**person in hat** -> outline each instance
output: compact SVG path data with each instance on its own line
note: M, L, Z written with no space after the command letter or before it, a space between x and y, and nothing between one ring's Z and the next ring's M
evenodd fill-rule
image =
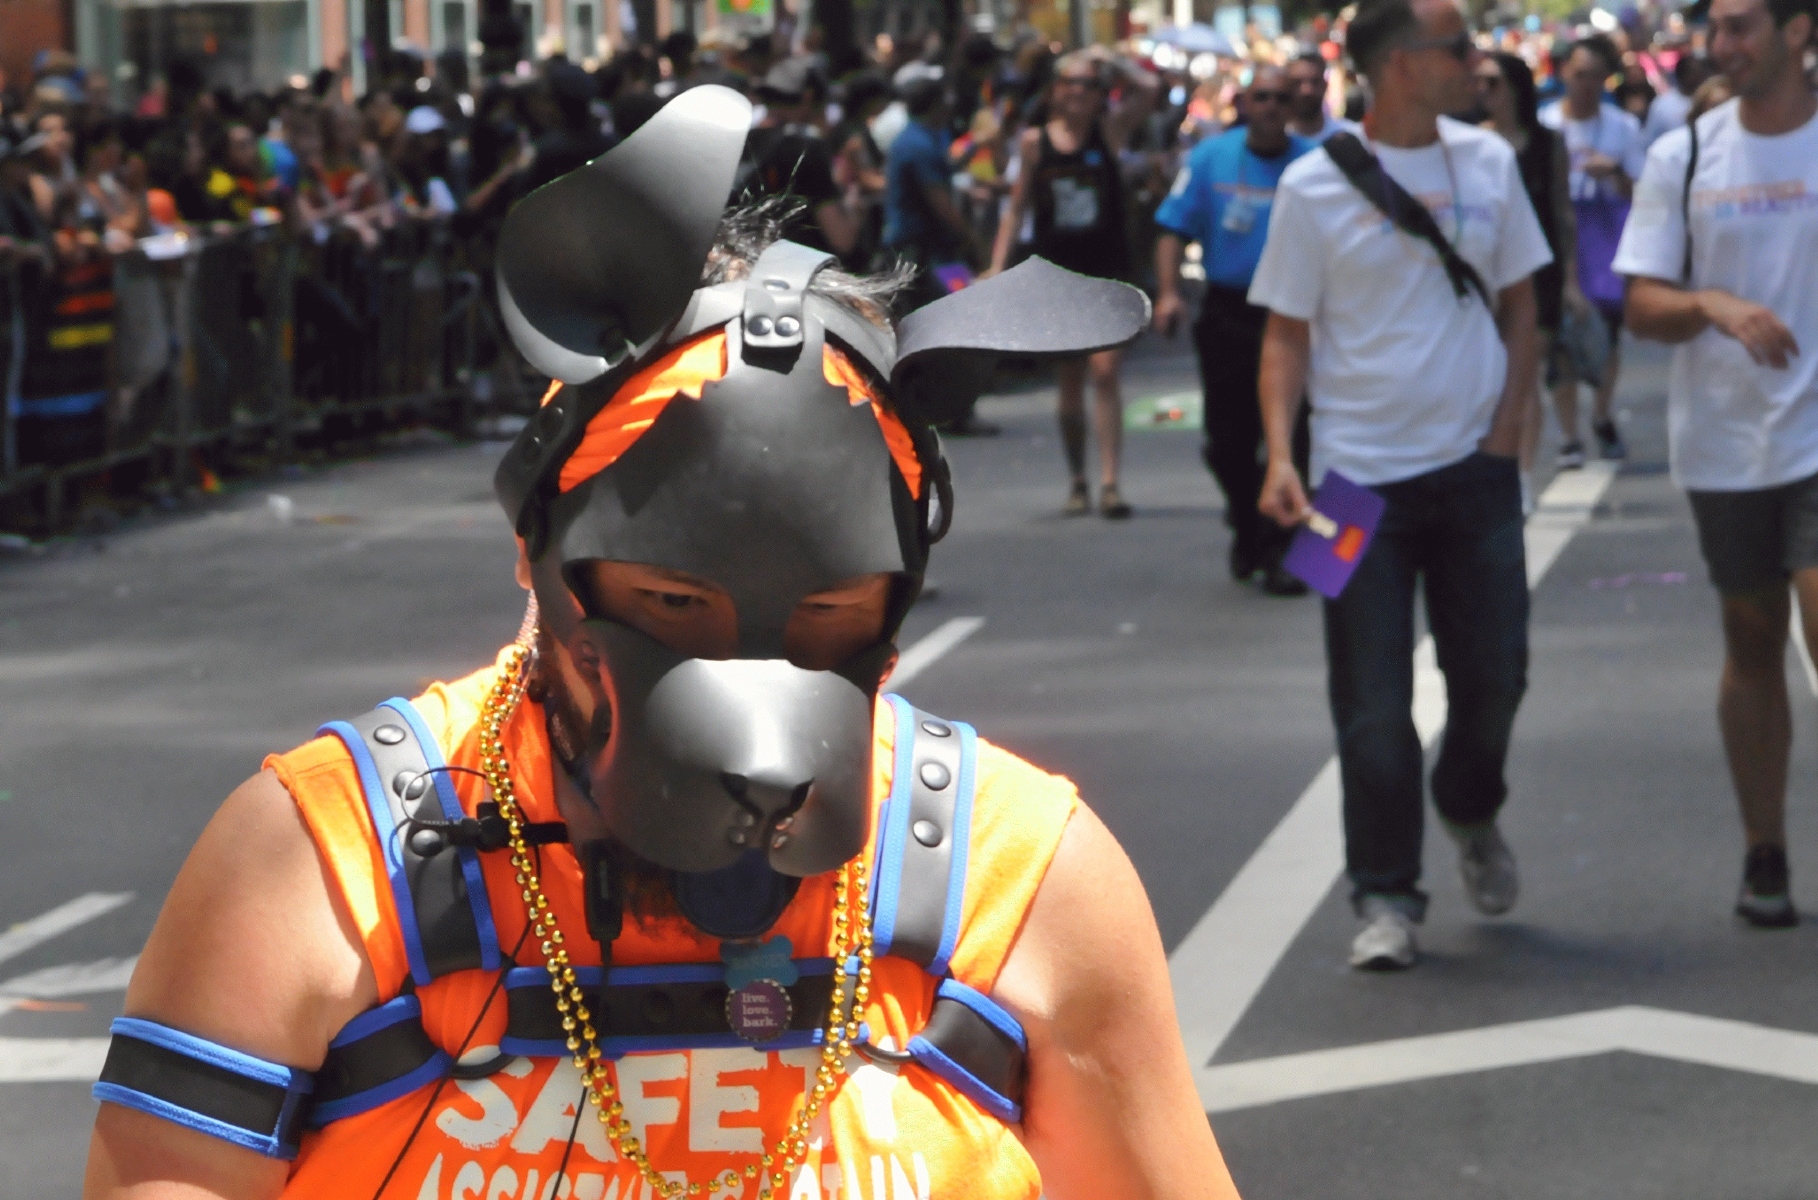
M157 1191L216 1197L883 1197L1235 1197L1182 1052L1161 941L1136 872L1072 785L881 689L896 659L896 634L954 509L950 472L923 414L933 398L976 386L999 353L1063 356L1128 341L1149 319L1141 292L1032 261L889 325L890 281L845 274L826 252L782 240L764 210L723 214L750 121L750 104L726 88L689 89L617 149L518 203L498 240L499 306L518 349L559 382L500 462L494 486L518 539L517 578L533 599L518 637L485 670L324 729L236 790L200 838L140 959L95 1092L101 1102L85 1185L91 1200Z
M768 197L790 197L800 202L800 210L784 227L791 240L829 251L850 263L858 247L860 228L833 176L833 156L824 131L825 87L810 57L797 55L773 66L755 91L765 113L747 139L737 186L744 199L756 201Z

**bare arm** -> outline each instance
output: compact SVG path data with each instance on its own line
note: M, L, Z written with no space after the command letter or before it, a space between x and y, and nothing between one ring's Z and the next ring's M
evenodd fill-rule
M1639 337L1674 344L1687 342L1711 327L1742 344L1756 363L1783 370L1799 351L1795 337L1771 310L1717 289L1685 290L1663 280L1637 276L1629 281L1625 325Z
M1041 140L1040 128L1025 129L1019 136L1018 151L1021 166L1010 193L1008 207L999 222L989 265L991 272L1001 271L1007 263L1016 236L1023 224L1027 212L1032 169L1039 155Z
M1184 308L1178 289L1179 267L1184 249L1183 241L1178 235L1164 230L1159 233L1156 244L1155 261L1157 277L1157 295L1153 316L1154 327L1165 336L1172 337L1179 318Z
M1523 412L1536 390L1538 379L1539 336L1537 324L1537 309L1532 280L1529 276L1499 292L1496 316L1498 330L1505 347L1507 362L1504 388L1488 434L1479 444L1479 449L1488 454L1513 457L1518 453Z
M840 201L825 201L814 209L815 221L831 248L837 255L844 256L850 254L858 242L859 223Z
M297 808L276 776L266 771L235 790L210 823L179 874L128 988L125 1011L275 1062L311 1069L321 1066L330 1039L351 1018L377 1002L377 986L352 921L344 911ZM146 1114L104 1102L92 1138L84 1192L86 1200L262 1200L279 1195L289 1174L287 1164Z
M1286 528L1302 521L1308 509L1305 490L1292 456L1292 434L1304 394L1310 366L1310 323L1271 311L1265 328L1261 353L1258 389L1268 460L1267 472L1257 508Z
M1022 1021L1030 1041L1023 1138L1052 1200L1110 1197L1179 1200L1237 1200L1237 1193L1199 1101L1176 1023L1164 950L1142 884L1121 848L1095 815L1083 805L1075 811L993 993Z

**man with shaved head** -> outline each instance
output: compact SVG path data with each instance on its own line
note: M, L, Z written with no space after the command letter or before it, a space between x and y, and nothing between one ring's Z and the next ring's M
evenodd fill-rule
M1387 504L1380 524L1342 595L1324 603L1330 698L1338 739L1348 866L1355 909L1365 925L1352 946L1352 965L1367 969L1405 968L1415 961L1413 925L1422 919L1423 751L1411 715L1415 593L1421 589L1447 687L1450 715L1431 781L1435 806L1456 843L1468 896L1480 913L1506 913L1518 893L1515 862L1497 829L1510 731L1525 686L1528 608L1516 455L1522 409L1536 385L1537 328L1531 275L1551 257L1508 144L1495 134L1443 117L1471 106L1476 48L1453 0L1366 0L1349 26L1348 53L1372 85L1373 103L1359 136L1338 133L1284 172L1249 300L1268 309L1259 387L1269 457L1260 510L1290 528L1311 512L1291 448L1303 392L1312 399L1312 479L1334 472L1375 491Z

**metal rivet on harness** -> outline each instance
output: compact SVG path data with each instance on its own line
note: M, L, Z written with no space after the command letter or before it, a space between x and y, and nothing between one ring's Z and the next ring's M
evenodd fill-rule
M929 761L922 764L919 769L920 778L924 785L935 791L944 789L951 782L951 775L947 767L938 762Z
M427 773L405 770L398 773L392 781L393 791L406 800L415 800L420 798L428 788L429 780Z
M756 316L751 319L748 325L749 331L753 334L760 337L768 335L772 328L771 318L764 316Z
M924 819L915 822L912 827L912 831L917 841L926 847L931 848L937 847L942 841L943 833L940 827L932 821Z
M801 327L800 322L793 317L785 316L777 319L775 327L778 335L784 337L793 337L800 333Z
M748 839L745 831L737 828L728 831L727 836L730 843L735 846L742 846L746 845Z
M445 840L440 831L434 829L420 828L415 830L409 835L408 842L413 853L422 858L432 857L445 848Z
M391 724L377 726L372 735L377 742L388 746L397 745L405 741L406 733L401 727Z
M933 720L924 720L922 724L922 729L932 735L938 737L946 737L951 736L952 730L950 726L942 722Z

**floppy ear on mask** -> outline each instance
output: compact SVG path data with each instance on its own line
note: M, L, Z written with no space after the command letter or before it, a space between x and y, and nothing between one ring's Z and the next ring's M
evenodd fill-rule
M751 103L732 89L709 85L683 91L636 132L602 156L530 194L513 207L503 226L497 252L498 298L511 339L532 366L571 386L594 380L621 362L641 356L684 310L697 287L733 185L742 149L751 125Z
M1011 270L969 286L907 315L898 325L896 362L892 382L900 404L923 420L936 424L959 417L987 384L999 356L1007 355L1046 358L1076 357L1128 344L1150 323L1150 303L1144 292L1127 284L1068 271L1036 256Z

